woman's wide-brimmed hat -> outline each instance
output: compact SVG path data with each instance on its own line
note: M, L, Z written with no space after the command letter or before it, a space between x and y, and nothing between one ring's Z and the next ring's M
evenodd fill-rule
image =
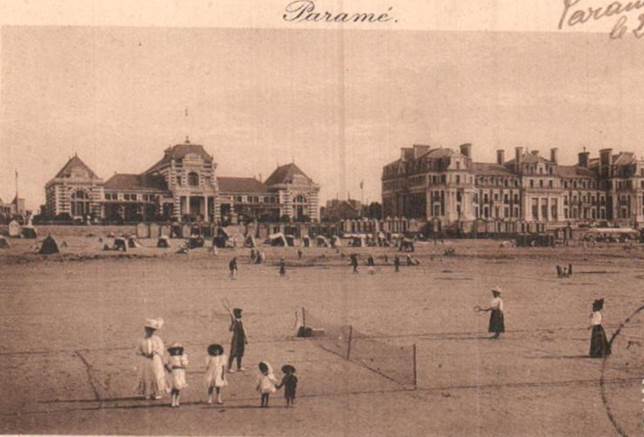
M242 309L240 308L234 308L233 311L234 316L237 317L241 317L242 311Z
M144 327L156 330L161 329L164 323L163 319L159 318L155 319L146 319L145 322Z
M184 349L183 345L182 344L178 342L173 342L168 349L167 349L170 354L182 354Z
M593 310L594 311L600 311L603 307L604 302L604 298L600 298L602 299L597 299L593 301L593 306L592 304Z
M296 371L295 367L287 364L282 366L281 369L283 373L295 373Z
M495 287L491 288L491 291L496 295L500 295L502 293L502 289L499 287Z
M209 345L207 350L209 355L213 356L222 355L224 351L223 347L219 344L212 344L210 345Z

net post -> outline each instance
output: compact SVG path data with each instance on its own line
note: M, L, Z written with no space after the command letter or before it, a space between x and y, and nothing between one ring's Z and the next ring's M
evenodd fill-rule
M417 348L415 343L414 342L412 350L413 352L412 356L413 364L413 374L414 390L418 389L417 388Z
M306 327L306 315L305 308L303 307L301 308L302 312L302 323L303 327Z
M347 354L346 359L349 360L350 360L351 347L352 341L352 325L349 325L349 329L348 342Z

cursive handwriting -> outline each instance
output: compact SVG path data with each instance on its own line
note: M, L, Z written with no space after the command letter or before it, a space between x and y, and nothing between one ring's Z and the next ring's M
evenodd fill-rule
M613 17L618 17L618 18L609 34L610 39L621 39L630 30L635 37L639 39L644 37L644 14L638 15L638 21L633 27L629 21L628 13L634 11L644 8L644 0L638 0L623 2L615 1L599 6L588 6L586 0L563 0L564 7L559 22L558 26L560 30L566 27L573 27L578 25L582 25L590 21L598 21Z
M314 0L295 0L285 6L285 12L282 17L284 21L291 22L316 22L339 23L375 23L398 22L391 14L393 8L389 7L386 12L379 13L369 12L351 12L353 13L344 12L318 11Z

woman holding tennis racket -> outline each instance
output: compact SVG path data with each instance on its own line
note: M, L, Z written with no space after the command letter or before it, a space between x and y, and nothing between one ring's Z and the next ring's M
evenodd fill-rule
M491 312L488 331L494 334L490 339L498 339L501 333L505 332L503 305L503 301L501 298L501 290L499 287L491 288L493 298L488 308L482 308L476 305L475 310L481 312Z

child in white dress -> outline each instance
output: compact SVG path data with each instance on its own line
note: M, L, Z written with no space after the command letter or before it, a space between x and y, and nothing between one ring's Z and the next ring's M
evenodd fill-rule
M167 366L168 371L171 373L171 407L180 407L180 391L187 387L186 378L186 373L185 369L188 364L188 358L181 344L174 342L168 349L169 356Z
M208 389L208 404L213 404L213 391L216 391L216 404L223 404L221 394L221 390L228 384L225 378L225 374L227 359L222 346L218 344L213 344L208 347L208 352L206 376L206 382Z
M268 407L269 399L270 394L276 392L276 386L278 382L274 375L273 369L268 362L260 362L259 365L260 374L259 374L257 386L257 390L261 395L261 408Z

